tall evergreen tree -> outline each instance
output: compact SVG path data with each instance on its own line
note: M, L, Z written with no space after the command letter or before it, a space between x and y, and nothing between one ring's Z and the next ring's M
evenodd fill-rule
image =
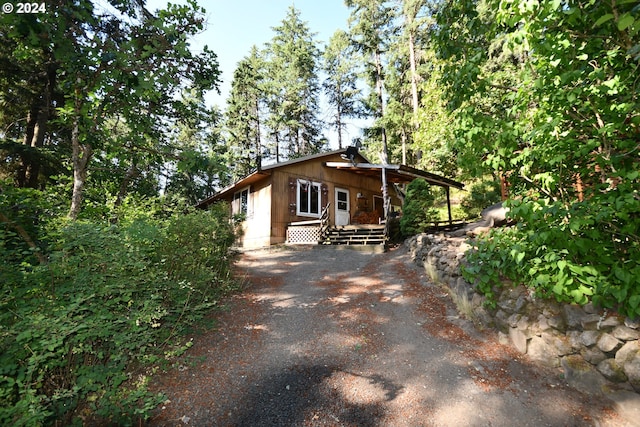
M355 47L363 56L365 67L364 73L368 78L368 83L373 89L367 105L376 120L374 135L379 138L381 146L379 153L381 161L384 165L389 162L388 144L386 130L382 119L385 113L385 105L384 82L385 76L383 55L386 53L393 15L392 9L385 0L346 0L345 4L352 9L349 21L349 32ZM385 169L382 168L382 187L385 217L390 211L390 201Z
M235 177L241 177L260 167L263 149L261 137L261 104L263 100L262 86L264 71L264 65L257 47L253 46L249 55L240 61L234 73L229 99L227 100L226 125L227 142L232 162L235 166L233 173Z
M331 118L327 124L338 133L338 148L343 148L343 133L347 125L345 119L349 118L360 117L363 113L359 103L361 91L357 86L358 81L357 68L348 34L342 30L337 30L332 36L324 52L323 59L323 68L327 77L323 83L323 87L331 113Z
M166 179L165 194L175 194L186 200L192 205L214 194L216 190L229 183L229 168L225 158L226 147L221 142L220 129L223 116L217 108L211 109L207 107L201 94L190 91L184 95L184 102L192 105L192 109L199 113L177 122L170 139L172 144L177 148L177 154Z
M306 22L301 21L300 11L291 6L280 26L274 27L275 35L265 48L266 56L267 78L264 86L267 99L268 117L266 122L275 148L276 160L280 161L283 157L298 157L320 151L322 141L320 137L321 124L318 117L320 85L318 75L320 50ZM280 154L281 144L285 150L284 156Z
M390 63L387 84L389 95L389 108L385 115L385 121L390 132L392 152L402 152L402 163L449 173L453 172L445 163L452 164L443 157L444 153L451 154L441 124L446 115L445 106L439 99L442 94L434 80L438 75L439 63L434 52L433 34L435 30L435 16L441 4L439 0L397 0L396 16L395 20L398 30L392 41L389 58Z
M370 89L370 94L365 103L370 115L374 117L377 121L372 133L378 140L380 158L384 163L388 162L387 136L383 125L380 120L384 115L386 102L384 91L385 69L385 60L384 56L387 52L393 18L393 10L386 0L346 0L345 4L352 10L349 19L349 34L355 49L361 54L364 67L363 71Z

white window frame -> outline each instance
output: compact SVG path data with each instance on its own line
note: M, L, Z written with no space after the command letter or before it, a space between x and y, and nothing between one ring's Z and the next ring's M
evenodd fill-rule
M234 193L232 203L232 214L235 215L244 214L247 219L249 216L250 210L251 197L250 186L247 186ZM242 197L243 193L246 193L246 203L242 204Z
M317 218L321 217L322 207L322 184L318 182L314 182L309 180L299 179L297 180L296 197L296 214L299 216ZM310 197L307 198L307 202L305 207L306 211L301 210L301 190L306 186L315 187L317 190L317 206L318 212L311 212L312 204L311 202L312 198Z

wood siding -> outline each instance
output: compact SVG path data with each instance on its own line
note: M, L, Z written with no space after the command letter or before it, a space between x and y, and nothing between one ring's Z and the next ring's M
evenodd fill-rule
M268 179L266 179L250 186L250 194L249 211L246 219L242 225L243 234L240 239L242 247L249 248L265 247L271 245L271 229L270 225L271 221L271 210L272 188Z
M249 248L263 247L285 242L287 225L292 222L309 220L315 218L296 215L297 179L321 183L322 205L323 209L330 202L330 223L335 225L335 187L348 189L350 194L351 219L358 208L357 196L360 192L366 201L369 211L374 207L374 196L382 197L381 183L379 179L324 166L325 162L343 161L339 154L336 154L306 161L295 162L270 169L270 173L253 180L250 185L249 210L247 217L242 226L243 234L239 243L242 247ZM390 188L391 201L392 205L399 205L400 201L395 195L394 191ZM233 197L233 191L221 198L230 202Z
M373 208L373 195L382 196L381 180L324 166L325 161L344 161L339 155L329 157L325 157L320 160L298 163L281 167L273 171L271 180L274 196L271 203L272 221L272 243L280 243L285 241L287 225L292 222L313 219L309 217L296 215L295 203L296 203L295 193L298 188L291 188L300 179L322 183L322 202L323 208L329 202L331 203L330 216L330 223L335 224L335 187L348 189L350 193L351 218L357 209L357 194L361 193L368 202L368 207ZM394 192L390 189L392 204L399 205L400 201L395 197Z

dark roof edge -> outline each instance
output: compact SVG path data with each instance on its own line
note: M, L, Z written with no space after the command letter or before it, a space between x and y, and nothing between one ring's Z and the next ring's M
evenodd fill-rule
M454 187L460 189L464 189L464 184L449 178L411 167L404 165L399 165L399 170L426 179L427 181L431 181L442 186Z
M334 155L344 153L347 149L341 149L328 152L323 152L310 155L302 157L291 159L283 162L275 163L268 165L262 167L262 170L268 170L290 165L306 161ZM369 161L360 153L357 154L368 163Z
M267 176L271 174L270 172L266 172L263 170L259 170L261 171L256 171L246 176L222 189L213 195L199 202L194 206L197 208L204 208L211 204L222 196L228 193L237 187L243 186L242 184L247 181L251 180L258 176Z
M366 170L377 170L386 169L402 175L424 179L431 184L432 184L444 187L454 187L460 189L464 189L464 184L460 182L429 172L414 168L406 165L390 164L379 164L361 163L353 164L346 162L326 162L325 165L329 167L350 169L353 170L359 169Z

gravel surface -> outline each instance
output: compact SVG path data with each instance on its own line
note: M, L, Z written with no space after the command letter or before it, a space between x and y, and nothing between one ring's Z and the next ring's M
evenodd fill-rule
M559 372L533 365L522 355L475 330L472 324L460 318L444 289L430 283L402 247L377 255L326 247L301 247L250 251L241 256L237 272L245 277L248 290L229 299L227 311L216 313L216 328L194 338L194 345L175 368L155 377L152 389L166 393L168 400L154 414L150 426L585 426L613 427L627 425L609 408L610 401L591 398L565 386Z

